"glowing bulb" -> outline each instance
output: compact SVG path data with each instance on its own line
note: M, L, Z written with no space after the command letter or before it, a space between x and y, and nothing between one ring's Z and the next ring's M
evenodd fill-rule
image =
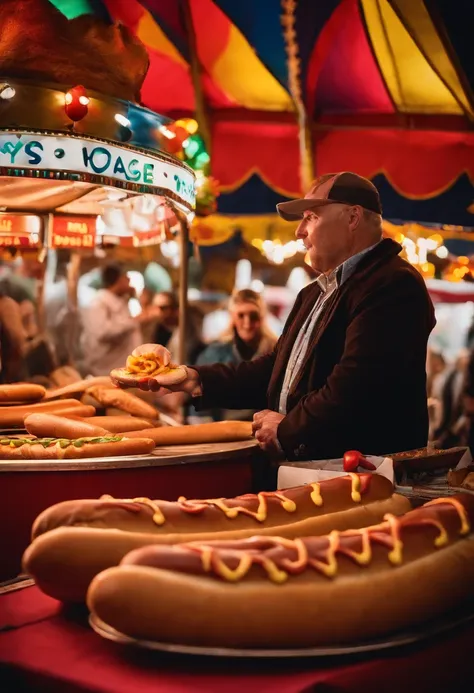
M124 127L130 127L131 123L130 120L121 114L115 114L114 118L117 123Z
M435 252L436 256L441 259L444 259L448 257L449 252L446 246L443 245L438 248Z
M1 98L5 100L8 100L14 97L16 93L16 90L8 84L5 84L1 86L0 97Z
M164 135L167 139L174 139L176 136L176 134L165 126L162 126L159 128L159 132Z
M66 105L70 105L72 103L73 99L73 97L71 93L69 92L65 94L65 103Z
M80 104L85 106L89 104L90 100L87 96L82 95L82 96L79 97L79 102Z

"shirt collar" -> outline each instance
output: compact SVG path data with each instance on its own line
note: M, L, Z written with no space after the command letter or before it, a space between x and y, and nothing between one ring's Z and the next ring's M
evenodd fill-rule
M367 248L352 256L345 261L334 270L328 274L321 273L317 276L316 281L323 293L327 293L328 290L334 286L339 287L352 276L362 258L375 248L381 241Z

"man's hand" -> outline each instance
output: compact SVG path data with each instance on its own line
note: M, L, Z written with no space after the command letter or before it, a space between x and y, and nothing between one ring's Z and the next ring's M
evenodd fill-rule
M252 429L255 437L260 447L274 457L283 457L282 449L277 437L278 425L285 416L271 410L266 409L258 412L254 415Z

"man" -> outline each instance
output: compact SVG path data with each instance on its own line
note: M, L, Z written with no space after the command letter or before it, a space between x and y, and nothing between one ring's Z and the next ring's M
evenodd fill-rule
M306 246L312 268L319 273L317 279L300 292L280 338L273 352L254 361L233 366L220 364L188 369L188 378L180 387L195 397L196 407L257 408L253 426L258 444L271 455L290 460L321 459L342 456L348 449L357 449L367 454L384 454L423 446L427 444L428 422L425 367L428 337L435 323L433 307L421 275L398 255L402 247L390 239L382 239L382 211L378 191L370 181L353 173L344 172L319 177L304 199L278 204L278 213L286 220L301 219L296 235Z
M130 354L141 342L141 324L152 318L149 311L143 312L136 317L132 317L129 310L128 303L132 290L128 276L120 264L112 263L104 266L101 275L103 288L98 291L95 300L85 314L83 322L83 348L85 369L87 373L95 376L108 375L111 369L124 366L127 358Z
M175 293L162 291L156 294L153 300L153 305L157 308L158 314L157 324L154 335L154 343L167 347L176 328L179 322L179 304Z

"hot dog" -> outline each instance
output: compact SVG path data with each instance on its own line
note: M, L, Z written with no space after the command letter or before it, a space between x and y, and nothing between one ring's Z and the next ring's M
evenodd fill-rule
M139 354L136 349L127 359L126 367L112 370L110 375L115 384L121 387L136 387L141 383L152 378L165 387L171 385L177 384L185 380L187 376L187 371L185 366L179 366L171 362L171 354L164 346L149 344L151 345L143 345L140 349L142 352L146 346L150 347L149 352Z
M92 437L85 437L76 439L54 438L42 438L0 437L0 460L53 460L95 458L99 457L149 454L153 448L153 441L144 438L131 440L117 435L108 434L104 436Z
M76 420L81 420L87 423L101 427L103 426L105 429L113 433L120 433L131 432L135 433L147 429L154 429L156 426L156 422L147 421L147 420L134 417L130 415L116 416L99 416L85 417L81 418L76 416L68 416L68 418L72 418ZM135 435L133 436L126 436L129 437L141 437Z
M25 429L31 434L40 438L49 437L58 438L75 439L85 437L98 437L110 435L110 432L105 429L80 420L75 420L52 414L43 414L39 413L27 416L24 421Z
M224 421L209 423L192 425L163 427L147 429L147 436L154 440L157 446L174 445L188 445L202 443L214 443L231 442L251 439L252 435L252 423L240 421ZM126 431L125 434L130 437L135 437L138 433L131 431Z
M19 426L23 426L25 417L31 414L39 412L44 412L61 414L72 413L78 416L92 416L95 412L95 408L83 405L75 399L64 399L64 400L40 402L22 406L18 405L0 408L0 427Z
M117 388L99 387L88 388L86 392L99 402L103 407L113 407L137 416L150 419L157 419L156 409L151 405L134 395L123 391Z
M368 528L291 541L283 538L258 537L236 542L214 542L144 548L127 555L120 566L111 568L95 577L89 588L87 602L92 612L110 626L132 637L192 645L252 648L300 647L358 642L404 629L444 614L461 605L471 596L474 577L474 499L470 495L434 500L400 518L387 517L385 522Z
M15 402L35 402L40 400L44 397L46 392L45 388L39 385L27 383L18 383L12 384L0 385L0 404L9 404Z
M217 532L172 533L147 533L100 528L109 526L107 516L102 524L98 516L95 527L70 526L54 529L38 536L27 549L23 558L23 570L34 578L36 583L46 594L64 601L83 601L92 578L106 568L117 565L128 552L134 549L150 545L168 545L182 542L199 541L211 541L217 537L228 540L252 536L256 530L238 530ZM302 521L274 527L258 526L259 535L275 535L291 538L304 535L324 534L334 530L363 527L380 522L387 513L401 515L410 509L410 502L402 496L394 495L389 498L346 510L318 516Z
M80 380L56 389L47 390L44 396L45 400L57 399L63 397L83 393L89 388L95 386L99 386L112 387L112 382L109 376L98 376L92 378Z
M228 531L247 531L247 536L266 528L273 528L292 523L305 523L314 518L369 504L375 501L390 498L393 492L393 486L389 480L379 475L363 474L351 474L346 476L275 492L262 492L258 494L249 494L228 499L187 500L182 497L175 502L143 498L129 499L116 499L106 496L98 500L76 500L66 501L52 506L41 513L35 521L32 530L33 537L60 526L82 526L120 529L126 531L162 534Z

